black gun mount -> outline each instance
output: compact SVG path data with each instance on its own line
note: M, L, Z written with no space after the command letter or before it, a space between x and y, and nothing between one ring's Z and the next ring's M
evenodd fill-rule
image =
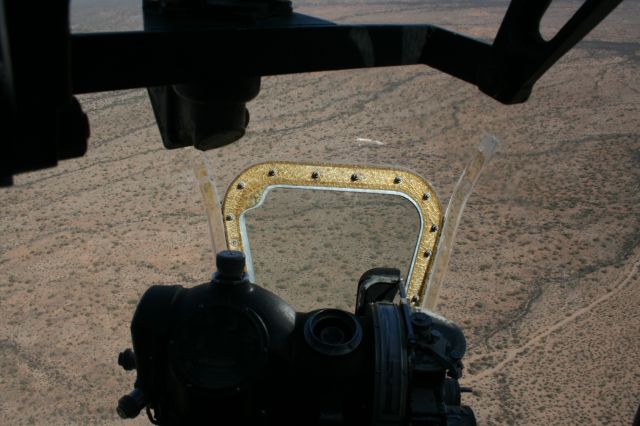
M289 0L143 0L144 31L109 33L70 34L67 0L40 2L35 13L31 2L0 0L0 175L0 186L11 185L14 174L55 166L61 160L85 155L90 124L73 94L147 87L164 144L168 149L191 145L201 149L210 149L230 143L243 135L250 119L245 104L259 93L261 76L374 67L424 64L475 85L484 93L505 104L526 102L536 81L563 55L623 0L587 0L551 40L543 40L539 30L540 22L551 0L512 0L493 43L475 39L431 25L343 25L293 12Z
M367 271L359 282L355 314L336 309L321 309L306 313L297 312L281 298L246 279L243 253L225 250L217 255L218 270L211 282L188 289L178 286L154 286L147 290L138 305L131 326L133 349L120 353L119 362L125 369L138 369L134 391L120 399L117 412L124 418L136 417L145 407L151 421L158 424L196 424L216 422L220 424L419 425L474 425L475 419L472 410L461 403L461 389L458 383L463 367L461 361L466 349L465 337L456 325L438 316L409 308L405 299L399 270L382 268Z

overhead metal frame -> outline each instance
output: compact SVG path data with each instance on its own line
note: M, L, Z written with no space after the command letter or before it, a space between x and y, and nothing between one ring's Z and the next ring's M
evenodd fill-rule
M75 34L71 36L72 82L74 93L80 93L208 80L213 76L262 76L348 69L408 65L427 65L479 87L484 93L505 104L521 103L527 100L536 81L562 56L613 10L623 0L587 0L551 40L545 41L540 34L540 22L551 1L512 0L493 44L430 25L340 25L295 13L291 17L262 21L256 24L229 28L208 27L200 23L196 28L173 30L154 29L147 31L116 33Z
M112 33L70 34L68 20L68 0L45 2L34 8L32 2L0 1L0 184L10 184L12 174L53 166L61 159L84 155L89 134L86 118L73 98L72 94L209 81L218 78L245 76L249 77L347 69L424 64L475 85L484 93L505 104L521 103L527 100L536 81L562 56L613 10L623 0L587 0L551 40L545 41L539 31L540 21L551 1L512 0L493 44L430 25L340 25L300 14L239 25L213 23L201 18L184 18L175 26L154 25L152 13L145 31Z

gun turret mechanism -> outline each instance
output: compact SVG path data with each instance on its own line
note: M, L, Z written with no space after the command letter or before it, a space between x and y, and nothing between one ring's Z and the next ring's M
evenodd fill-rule
M475 419L471 408L461 405L461 389L458 383L463 368L461 360L466 350L466 341L460 329L449 321L432 313L410 308L406 301L399 271L394 269L373 269L364 274L359 283L355 314L337 309L321 309L306 313L297 312L280 297L250 282L244 273L244 254L224 250L217 255L217 271L210 282L188 289L181 286L154 286L147 290L138 304L131 326L134 361L125 361L126 355L121 355L121 364L135 365L137 376L133 391L120 400L118 412L122 418L136 417L145 407L152 422L166 425L207 423L234 424L407 425L411 424L474 425Z

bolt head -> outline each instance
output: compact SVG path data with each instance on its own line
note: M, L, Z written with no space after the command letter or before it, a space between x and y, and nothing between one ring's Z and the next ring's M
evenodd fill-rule
M430 316L423 312L416 312L412 314L411 319L413 326L419 329L425 329L431 327L433 322Z
M453 359L455 360L459 360L462 359L463 355L463 354L460 350L456 349L454 349L449 352L449 356Z
M434 342L440 339L442 335L441 335L440 331L436 330L432 330L431 333L431 337Z

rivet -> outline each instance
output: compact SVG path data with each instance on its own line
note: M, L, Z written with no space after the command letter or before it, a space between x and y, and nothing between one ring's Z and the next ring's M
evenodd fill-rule
M426 201L430 199L430 195L428 193L424 193L422 196L422 199Z
M438 228L436 224L432 224L430 230L431 232L435 232L439 229Z
M276 175L276 170L274 169L270 169L268 172L268 176L272 177Z
M231 243L232 246L237 246L237 240L232 240Z
M428 250L424 252L424 257L427 258L431 256L431 252L432 251Z
M416 304L419 302L419 297L414 295L411 299L411 303Z
M232 221L234 220L234 216L231 214L227 214L225 218L227 222L228 221Z
M240 181L237 185L237 189L241 190L245 188L245 183L241 182Z
M354 182L359 180L359 176L355 173L351 175L351 181L353 181Z
M402 178L399 176L398 176L394 178L394 184L400 184L402 182Z
M318 179L320 175L318 171L313 171L311 175L312 179Z

